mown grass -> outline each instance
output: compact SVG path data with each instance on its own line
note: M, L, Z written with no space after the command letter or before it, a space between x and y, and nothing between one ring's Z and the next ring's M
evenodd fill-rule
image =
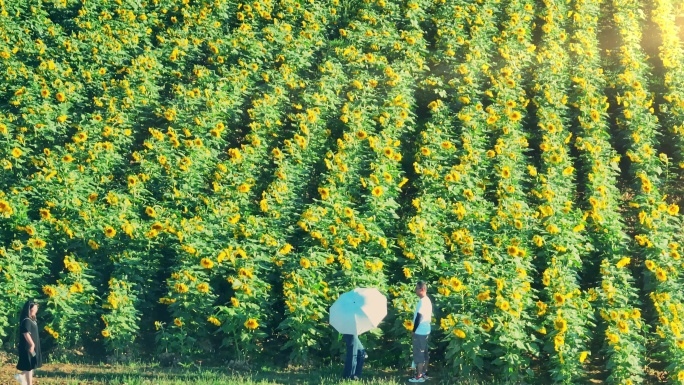
M313 370L264 368L257 370L236 372L226 368L208 368L195 365L184 368L165 368L156 366L129 364L131 365L115 365L47 364L37 371L36 385L183 385L187 384L200 385L262 385L291 384L314 385L361 383L371 385L398 385L408 384L409 372L402 370L378 370L371 368L364 371L364 378L359 382L344 381L340 377L341 366L317 368ZM454 379L437 373L427 383L436 384L448 384L481 385L493 383L474 379ZM0 385L16 385L12 377L17 372L11 362L5 362L0 369Z

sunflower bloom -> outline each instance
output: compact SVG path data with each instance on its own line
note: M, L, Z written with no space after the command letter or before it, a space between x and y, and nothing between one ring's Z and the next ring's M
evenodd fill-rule
M200 262L200 264L203 268L208 269L209 269L213 268L214 264L210 259L206 258L202 258Z
M553 297L555 302L556 302L556 305L562 305L565 301L565 297L563 294L559 293L555 293Z
M105 226L104 230L103 230L106 237L111 238L115 236L117 232L116 231L113 227L109 226Z
M584 363L587 357L589 352L585 351L584 351L580 353L579 359L580 363Z
M209 285L206 283L201 283L197 285L197 290L201 293L208 293L209 291Z
M480 323L481 328L486 332L488 332L492 330L494 326L494 321L489 318L488 317L487 322Z
M52 286L46 285L42 288L44 294L45 294L49 297L54 297L57 293L56 289Z
M82 284L79 282L75 282L70 288L70 292L73 293L83 293L84 289Z
M156 213L155 209L149 206L147 206L145 210L146 214L150 217L156 217L157 214Z
M285 255L291 252L293 246L288 243L286 243L279 251L279 253Z
M645 263L646 268L651 271L654 271L655 269L655 262L654 262L651 260L646 260Z
M259 326L259 324L256 319L250 318L244 324L245 328L252 330L254 330L258 328Z
M184 293L188 292L188 288L186 284L182 283L176 283L174 287L176 292L181 294Z
M631 259L627 257L625 257L618 261L618 263L616 265L617 268L622 268L626 266L630 263Z

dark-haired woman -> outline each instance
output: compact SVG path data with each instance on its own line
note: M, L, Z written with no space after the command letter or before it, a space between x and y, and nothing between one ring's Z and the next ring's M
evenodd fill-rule
M17 369L23 371L17 378L22 384L33 385L33 370L42 366L42 359L39 334L36 316L38 309L38 304L33 301L27 301L20 313L18 347L19 361L17 365Z

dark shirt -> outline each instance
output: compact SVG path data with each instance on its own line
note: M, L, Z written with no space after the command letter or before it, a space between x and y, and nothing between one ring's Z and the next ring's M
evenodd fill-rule
M40 340L37 323L29 318L26 318L21 321L19 329L20 333L18 346L19 360L17 367L20 370L26 371L41 367L42 365L42 358ZM24 333L29 333L35 345L34 350L36 354L34 358L29 352L29 344L24 335Z

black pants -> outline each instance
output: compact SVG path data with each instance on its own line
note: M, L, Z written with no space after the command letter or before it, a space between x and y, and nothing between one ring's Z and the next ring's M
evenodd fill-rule
M365 349L359 349L354 353L354 337L351 335L343 335L343 339L346 344L346 349L345 362L343 374L343 378L347 379L356 377L357 378L361 378L362 370L365 358ZM354 356L356 352L356 358Z

